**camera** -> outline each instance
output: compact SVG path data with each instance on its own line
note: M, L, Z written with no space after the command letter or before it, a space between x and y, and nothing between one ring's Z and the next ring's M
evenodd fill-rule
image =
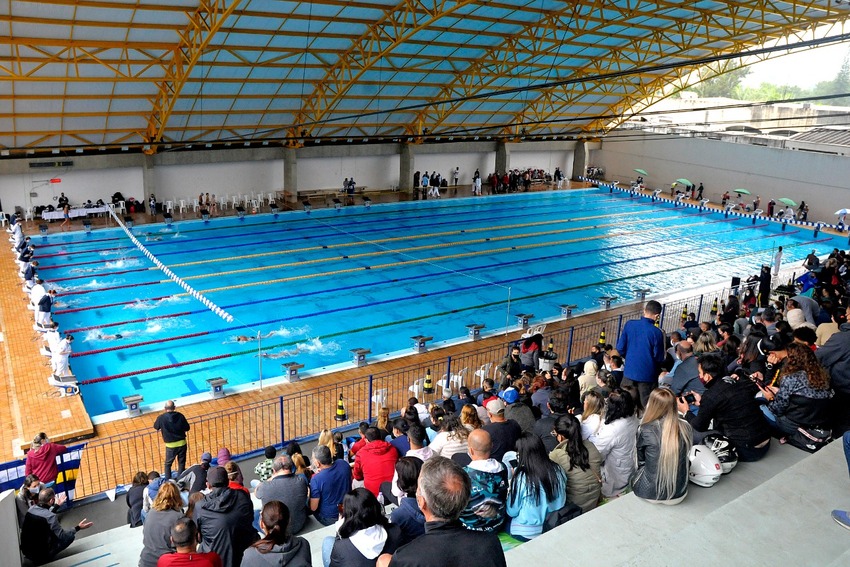
M689 393L684 396L684 400L690 405L692 405L696 403L696 399L693 393Z

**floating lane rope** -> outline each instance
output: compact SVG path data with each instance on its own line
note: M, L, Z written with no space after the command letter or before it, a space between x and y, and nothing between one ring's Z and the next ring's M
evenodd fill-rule
M178 277L160 262L132 233L124 224L115 213L113 208L109 207L109 212L116 222L122 229L134 245L158 267L176 283L182 287L196 299L200 301L209 309L228 323L232 323L234 319L232 315L221 309L205 297L200 294L185 282Z

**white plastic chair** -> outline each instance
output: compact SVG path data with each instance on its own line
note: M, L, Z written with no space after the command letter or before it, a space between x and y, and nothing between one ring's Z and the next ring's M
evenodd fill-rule
M546 324L541 324L534 327L530 327L526 332L521 335L521 338L529 338L537 334L543 334L546 328Z
M241 197L238 195L233 195L231 198L231 208L234 209L241 204Z
M269 205L274 202L275 202L275 198L273 193L267 193L266 198L267 204L269 204Z
M258 212L261 208L261 205L262 201L257 199L252 199L251 202L252 208L257 210Z
M483 365L477 370L475 371L474 376L478 379L479 387L483 387L483 380L488 377L490 370L493 366L492 361Z
M449 388L453 391L458 391L460 387L464 386L466 375L469 369L466 367L456 374L452 374L449 381Z
M24 220L27 221L34 221L35 217L34 209L35 208L31 207L27 209L26 208L24 215Z
M192 204L193 212L199 212L200 208L199 200L196 198L194 198Z
M180 201L179 199L179 211L181 215L182 216L186 211L187 213L187 206L186 201L185 199L181 199Z
M7 217L5 212L0 211L0 227L5 227L5 226L7 222Z
M424 377L419 379L415 380L413 384L409 387L408 391L410 392L413 397L420 398L420 397L424 390Z
M387 407L386 402L388 389L377 389L371 398L371 401L375 404L377 409Z
M125 214L126 212L126 206L125 201L118 201L115 208L116 208L119 213Z
M174 205L173 201L169 200L168 200L166 201L165 202L165 212L170 214L173 213L173 209Z

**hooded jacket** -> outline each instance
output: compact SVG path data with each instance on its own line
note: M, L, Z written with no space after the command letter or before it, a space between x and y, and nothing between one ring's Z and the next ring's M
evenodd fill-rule
M252 524L254 517L251 499L246 493L226 488L216 488L199 502L194 511L194 518L202 538L198 550L202 552L214 551L220 556L223 565L240 565L244 551L259 537Z
M398 459L398 452L389 442L377 440L368 443L357 453L352 472L354 480L364 480L364 486L376 496L380 493L380 483L392 481L395 471L395 465Z
M261 553L256 547L249 547L245 552L242 560L241 567L312 567L311 551L309 543L303 537L293 536L285 545L274 545L267 553Z
M334 542L330 560L330 567L374 567L379 556L383 553L393 554L399 546L401 538L401 529L398 525L389 524L385 527L377 525L357 531L348 538L337 538Z
M815 352L816 357L829 372L833 389L844 394L850 394L850 323L845 323L840 326L840 332L833 334L826 343Z

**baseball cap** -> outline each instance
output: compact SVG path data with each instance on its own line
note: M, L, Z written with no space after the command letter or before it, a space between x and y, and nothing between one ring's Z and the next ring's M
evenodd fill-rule
M208 452L204 452L201 456L201 461L203 462L207 462L207 463L211 462L212 458L211 454Z
M207 483L214 488L226 487L228 484L228 477L227 473L223 467L211 467L207 473Z
M514 403L518 400L519 396L518 392L514 387L510 387L505 390L499 394L500 397L505 403L510 404Z
M486 407L487 411L491 414L495 415L504 412L505 408L505 404L504 401L498 398L494 398L487 402Z

